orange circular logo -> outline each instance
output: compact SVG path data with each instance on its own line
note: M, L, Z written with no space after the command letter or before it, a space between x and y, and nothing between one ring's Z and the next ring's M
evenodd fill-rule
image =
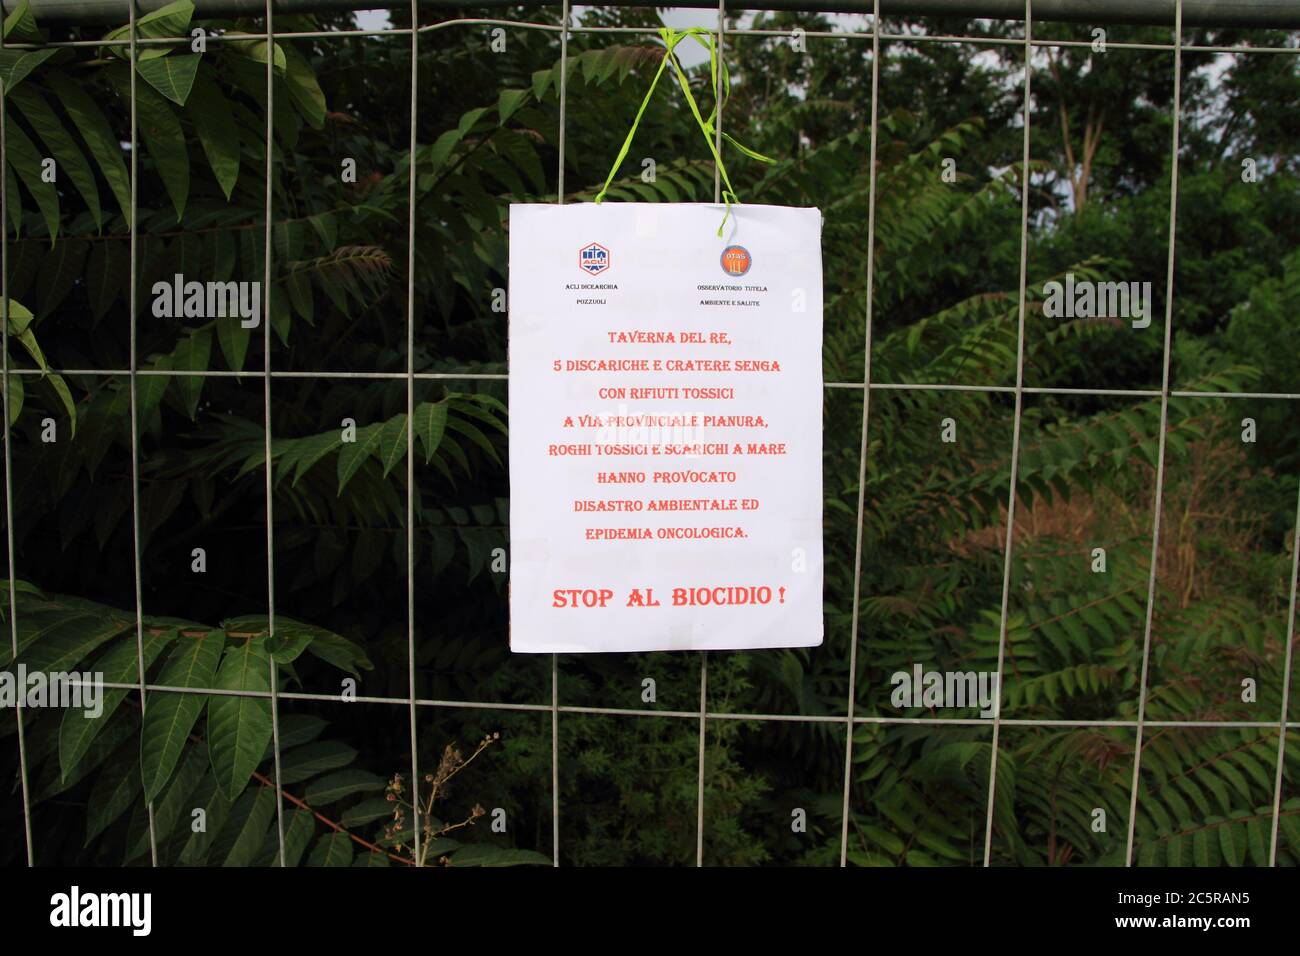
M721 265L725 272L732 276L743 276L748 272L752 264L752 258L747 249L738 245L732 245L724 248L720 259Z

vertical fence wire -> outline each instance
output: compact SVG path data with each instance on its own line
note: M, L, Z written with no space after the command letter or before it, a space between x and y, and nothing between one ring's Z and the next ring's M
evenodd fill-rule
M1276 859L1281 810L1284 764L1288 731L1287 726L1295 633L1297 597L1297 588L1300 582L1300 492L1298 487L1296 524L1292 542L1292 560L1290 576L1290 594L1284 658L1283 689L1278 728L1279 738L1277 762L1275 770L1275 787L1270 844L1269 866L1276 866Z
M1285 635L1284 663L1282 696L1278 727L1279 738L1275 776L1275 787L1270 840L1269 867L1277 867L1277 854L1282 803L1282 794L1287 741L1294 647L1296 639L1297 589L1300 585L1300 487L1298 487L1296 520L1292 541L1292 557L1288 617Z
M865 517L865 492L871 386L874 272L874 251L877 174L876 164L877 152L880 46L880 17L879 0L874 0L872 15L872 61L869 157L868 223L866 257L866 303L864 341L863 407L861 428L856 529L846 712L846 735L841 832L840 867L847 866L847 844L851 810L850 806L857 667L857 656L860 616L861 575Z
M16 588L16 562L14 550L10 407L10 371L8 357L9 320L8 259L8 211L7 176L2 174L7 167L7 140L5 130L7 122L7 91L4 84L0 82L0 229L4 230L0 236L0 362L2 366L2 391L0 395L5 423L4 446L5 511L7 554L7 593L12 662L16 667L18 655L18 642ZM30 797L22 710L25 695L18 694L15 701L15 709L26 854L29 867L34 865ZM4 32L0 30L0 51L4 48Z
M565 184L568 54L569 31L571 16L570 0L563 0L560 36L559 116L558 145L557 203L561 205L565 202ZM559 708L558 689L558 654L551 655L551 737L552 759L552 820L553 866L559 867L560 826L559 805L559 750L558 727Z
M138 165L137 64L138 42L136 14L136 0L128 0L129 20L130 165L129 314L129 388L131 440L132 523L138 678L140 698L142 735L147 702L143 633L141 514L140 500L140 453L138 399L138 358L137 354L138 324L138 223L139 215L138 192ZM158 862L153 802L148 800L146 807L148 822L151 864L156 867Z
M1020 439L1022 430L1028 245L1028 214L1031 179L1030 164L1032 101L1032 0L1025 0L1024 42L1025 51L1023 148L1021 174L1021 221L1018 302L1017 354L1013 428L1008 494L997 664L997 695L995 701L990 753L984 853L984 867L991 866L992 843L1005 656L1008 624L1008 613L1012 568Z
M705 817L705 786L706 768L708 651L700 651L699 715L698 725L696 866L703 867L703 856ZM719 0L717 16L716 47L717 71L713 79L715 107L714 149L717 157L721 157L725 61L725 21L726 13L725 0ZM721 159L715 159L714 182L714 204L721 202Z
M420 782L418 767L418 743L416 689L415 615L416 518L415 503L418 495L414 468L414 394L416 230L415 226L418 77L419 0L410 0L411 48L409 158L407 293L407 565L408 671L412 814L414 856L417 866L421 865Z
M1176 0L1175 11L1172 155L1170 174L1169 227L1167 262L1165 322L1162 364L1161 408L1158 442L1156 485L1153 505L1152 544L1151 548L1138 700L1138 705L1125 858L1125 865L1132 867L1138 801L1152 630L1156 592L1162 517L1166 440L1170 391L1171 344L1172 335L1181 109L1182 0Z
M273 240L272 223L273 208L274 102L273 66L275 61L275 45L273 23L273 0L265 0L266 54L265 182L263 283L264 415L265 497L268 627L267 639L276 811L279 864L285 866L286 854L283 818L283 793L281 783L281 755L278 716L278 668L274 657L275 611L273 525L273 485L272 416L272 367L271 304Z
M1170 376L1181 109L1182 1L1175 0L1173 121L1165 323L1160 392L1161 408L1150 562L1136 721L1105 722L1136 729L1125 861L1132 866L1143 738L1146 726L1237 726L1231 723L1145 720L1161 524L1169 398ZM274 75L273 0L265 0L266 86L263 296L263 372L269 695L236 691L237 696L270 698L280 865L286 864L280 750L278 668L273 655L275 620L273 503L271 282L273 247ZM1017 471L1025 392L1024 367L1027 280L1030 130L1032 109L1032 0L1025 0L1025 55L1021 230L1016 383L1012 388L984 389L1015 394L997 669L998 693L993 720L983 865L990 866L1001 724L1048 726L1054 721L1002 721L1001 710L1014 537ZM879 84L881 27L879 1L873 3L866 314L862 422L846 730L840 865L846 866L854 726L865 719L855 717L866 477L871 384ZM419 0L411 0L411 73L406 375L407 397L407 532L408 698L392 701L409 707L414 841L417 862L420 854L417 711L416 684L414 571L416 502L414 446L415 231ZM139 132L136 71L138 40L136 0L129 0L130 124L129 289L129 384L132 470L131 475L137 684L143 716L148 690L144 652L138 377L139 246ZM4 231L0 246L0 389L5 419L4 466L10 646L16 664L19 647L9 386L14 373L9 364L8 178L0 175L0 218ZM1276 866L1280 821L1300 563L1300 494L1298 490L1280 716L1277 724L1243 722L1241 726L1277 727L1279 733L1269 863ZM701 651L699 711L674 714L698 720L696 865L702 867L705 802L708 654ZM560 50L557 204L565 203L569 28L572 20L571 0L563 0ZM559 655L551 654L551 704L535 708L551 714L553 866L559 866ZM22 708L24 701L19 694L16 710L21 789L28 866L34 865L32 814ZM714 89L716 106L715 149L722 146L722 83L720 71ZM159 865L153 803L146 804L151 863ZM7 157L5 90L0 86L0 167ZM718 0L717 57L724 57L726 0ZM715 163L714 202L721 201L721 170ZM599 708L564 708L569 711L618 712ZM1108 394L1105 389L1078 389L1081 394ZM810 717L791 716L778 718L811 723ZM961 725L963 721L936 721L935 725ZM203 693L214 689L175 689ZM776 719L779 715L748 715Z
M705 787L707 724L707 693L708 659L707 650L700 653L699 727L697 768L697 822L696 845L696 867L703 867L704 828L705 824Z

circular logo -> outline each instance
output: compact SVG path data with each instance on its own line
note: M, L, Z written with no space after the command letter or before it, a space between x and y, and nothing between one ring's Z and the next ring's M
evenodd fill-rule
M721 254L720 261L722 268L729 276L743 276L748 272L752 264L752 258L747 249L738 245L732 245L725 248Z

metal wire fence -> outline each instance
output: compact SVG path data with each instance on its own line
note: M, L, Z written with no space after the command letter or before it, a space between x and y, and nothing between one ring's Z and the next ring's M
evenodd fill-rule
M1131 729L1136 734L1125 860L1132 865L1144 733L1153 728L1252 728L1277 731L1278 743L1269 861L1276 866L1286 735L1300 723L1288 720L1300 553L1300 499L1298 495L1292 553L1281 710L1276 721L1146 720L1147 688L1165 476L1166 437L1170 397L1300 401L1300 392L1200 392L1171 388L1170 365L1174 294L1183 52L1300 56L1300 46L1184 44L1183 0L1174 2L1171 43L1108 42L1109 48L1170 52L1173 63L1171 171L1162 371L1160 389L1072 388L1025 385L1025 334L1030 189L1021 189L1016 377L1014 385L916 384L872 381L873 288L876 227L876 171L881 42L985 44L1022 48L1024 57L1022 163L1029 168L1034 50L1044 47L1089 47L1091 41L1035 38L1033 0L1025 0L1023 36L1012 38L890 32L881 28L880 0L874 0L867 30L804 30L807 37L871 44L871 103L868 216L865 252L867 276L863 380L825 382L826 389L861 392L863 400L858 489L847 700L844 716L717 711L709 709L708 652L701 652L697 710L656 710L564 704L559 697L560 656L550 655L550 705L421 698L416 696L415 576L407 575L407 658L410 693L406 697L358 696L354 701L408 709L411 780L419 780L417 712L426 707L546 713L550 716L552 849L554 865L560 865L561 832L559 723L562 714L668 718L695 722L698 727L696 865L704 865L706 737L710 721L748 721L843 725L845 735L840 866L847 864L855 727L873 723L992 727L983 863L991 863L1000 730L1004 727L1091 727ZM1010 484L1007 495L997 673L999 694L992 719L856 715L866 473L872 393L893 390L1003 392L1014 399ZM1160 398L1160 426L1146 610L1136 719L1052 720L1003 718L1001 708L1024 397L1039 394ZM138 183L136 71L132 68L130 153L131 217L130 267L131 363L127 369L54 368L59 373L129 377L131 402L132 502L138 682L131 684L104 683L105 688L139 692L142 709L154 693L269 698L272 714L276 818L281 864L285 850L278 707L282 701L338 702L338 695L281 691L272 659L269 693L150 684L146 679L141 561L140 430L137 398L140 378L175 372L137 367ZM415 371L414 289L416 177L410 176L406 373L289 371L272 368L271 322L263 322L264 367L260 375L265 406L266 575L270 633L275 633L274 524L271 463L273 383L278 380L366 378L406 381L407 415L413 414L416 381L507 380L508 374ZM571 34L658 35L652 28L575 25L569 0L560 5L562 24L491 18L459 18L423 24L419 0L410 2L411 27L275 32L273 0L266 0L264 32L241 33L239 39L295 40L385 36L410 38L410 154L414 156L420 96L417 65L421 37L436 31L488 26L559 34L561 62L568 62ZM143 47L188 42L188 38L138 37L135 3L122 3L131 28L123 39L52 41L47 47L126 47L133 66ZM9 375L41 375L41 370L9 367L8 217L0 207L6 238L0 260L3 310L3 397L8 421ZM262 315L269 315L273 248L273 150L266 149ZM4 439L9 606L16 610L13 475L9 428ZM34 865L31 792L20 695L17 712L19 761L28 864ZM719 0L715 32L720 57L725 57L728 36L788 38L790 30L727 27L726 0ZM557 202L564 203L568 70L559 71L559 150ZM414 429L407 429L407 522L415 527ZM272 142L274 106L273 57L266 57L266 142ZM210 370L185 373L197 377L247 377L247 372ZM11 613L10 639L15 661L19 653L17 613ZM421 830L417 800L413 828L416 859L420 859ZM4 99L0 93L0 167L5 150ZM151 804L149 826L152 862L159 863ZM407 534L408 568L414 565L414 535ZM7 182L0 176L0 206L8 205ZM715 134L720 149L724 117L720 108ZM720 176L715 168L715 203L721 200ZM208 36L208 42L223 42L220 33Z

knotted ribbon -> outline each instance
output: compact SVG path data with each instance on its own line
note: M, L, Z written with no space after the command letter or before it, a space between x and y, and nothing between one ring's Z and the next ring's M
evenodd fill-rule
M664 56L603 187L595 199L596 204L601 203L617 172L629 152L635 133L656 89L659 80L668 65L672 65L689 107L705 137L718 169L724 187L720 192L727 207L717 233L721 238L733 202L740 204L718 148L715 123L718 117L720 107L730 93L730 80L725 61L720 64L714 34L706 28L694 27L680 30L664 26L658 31L666 46ZM686 73L675 53L676 46L687 37L692 37L709 52L712 89L718 90L719 69L722 77L722 93L706 120L703 116L692 93ZM777 161L747 148L723 130L720 137L751 158L770 164Z

